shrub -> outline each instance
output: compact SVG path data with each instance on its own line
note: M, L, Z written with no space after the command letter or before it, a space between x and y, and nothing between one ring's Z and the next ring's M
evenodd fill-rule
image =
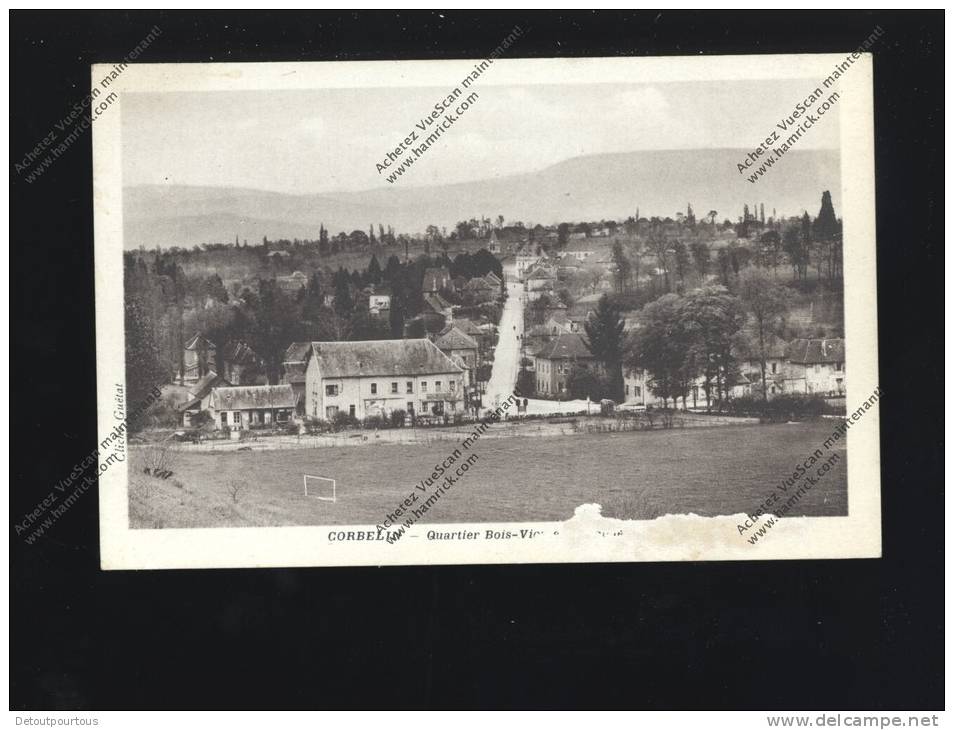
M195 429L202 429L212 424L214 420L212 414L207 410L203 410L191 416L191 426Z
M406 419L406 411L402 409L397 409L391 412L390 417L391 426L396 428L403 427Z
M352 416L348 412L338 411L335 414L332 420L332 425L335 430L339 430L343 429L356 427L360 425L356 417Z
M285 432L290 435L296 435L300 434L300 428L298 422L293 420L290 420L282 427Z
M757 415L765 417L773 421L795 420L816 417L829 410L824 398L818 395L792 394L780 394L766 402L759 396L744 396L731 400L728 404L728 411L734 415Z
M310 435L316 435L328 432L331 430L331 425L328 421L318 418L311 417L305 420L305 431Z
M365 429L376 429L387 428L389 423L383 416L377 415L372 415L365 418L362 424Z

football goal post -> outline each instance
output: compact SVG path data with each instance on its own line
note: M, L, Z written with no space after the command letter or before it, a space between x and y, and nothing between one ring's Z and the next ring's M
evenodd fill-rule
M311 496L323 501L336 502L336 479L310 475L303 475L305 496Z

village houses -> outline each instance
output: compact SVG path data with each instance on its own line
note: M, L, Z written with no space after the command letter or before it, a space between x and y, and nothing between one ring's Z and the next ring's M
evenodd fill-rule
M576 333L562 333L535 353L534 358L534 368L537 393L544 395L559 395L565 393L567 376L575 364L592 369L599 375L603 370L602 366L591 353L583 337Z
M428 339L389 340L336 342L313 342L307 355L305 397L305 412L308 417L332 420L339 412L360 419L370 416L387 416L398 410L421 415L440 415L462 411L465 372Z
M295 404L295 395L291 385L263 385L259 386L217 387L212 389L208 404L208 410L212 417L212 423L216 429L225 428L238 431L252 428L286 424L294 418Z

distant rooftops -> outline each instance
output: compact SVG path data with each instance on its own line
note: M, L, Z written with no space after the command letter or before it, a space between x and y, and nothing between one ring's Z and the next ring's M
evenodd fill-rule
M311 351L317 362L322 377L354 377L441 374L462 372L461 368L440 351L436 345L427 339L403 339L347 342L313 342Z

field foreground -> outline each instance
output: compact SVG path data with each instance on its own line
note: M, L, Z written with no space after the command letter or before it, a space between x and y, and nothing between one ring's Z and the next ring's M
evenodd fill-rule
M628 519L650 519L668 513L694 513L705 516L750 512L833 432L834 421L565 436L550 438L520 437L479 440L470 451L479 458L424 518L423 523L561 521L569 519L581 503L600 503L606 516ZM175 454L174 477L163 481L142 474L142 451L133 448L130 462L130 526L134 528L243 527L259 526L376 524L454 449L454 442L426 444L381 444L314 449ZM790 516L847 515L847 454L843 438L834 449L842 458L792 510ZM303 474L331 477L337 480L337 504L304 495Z

